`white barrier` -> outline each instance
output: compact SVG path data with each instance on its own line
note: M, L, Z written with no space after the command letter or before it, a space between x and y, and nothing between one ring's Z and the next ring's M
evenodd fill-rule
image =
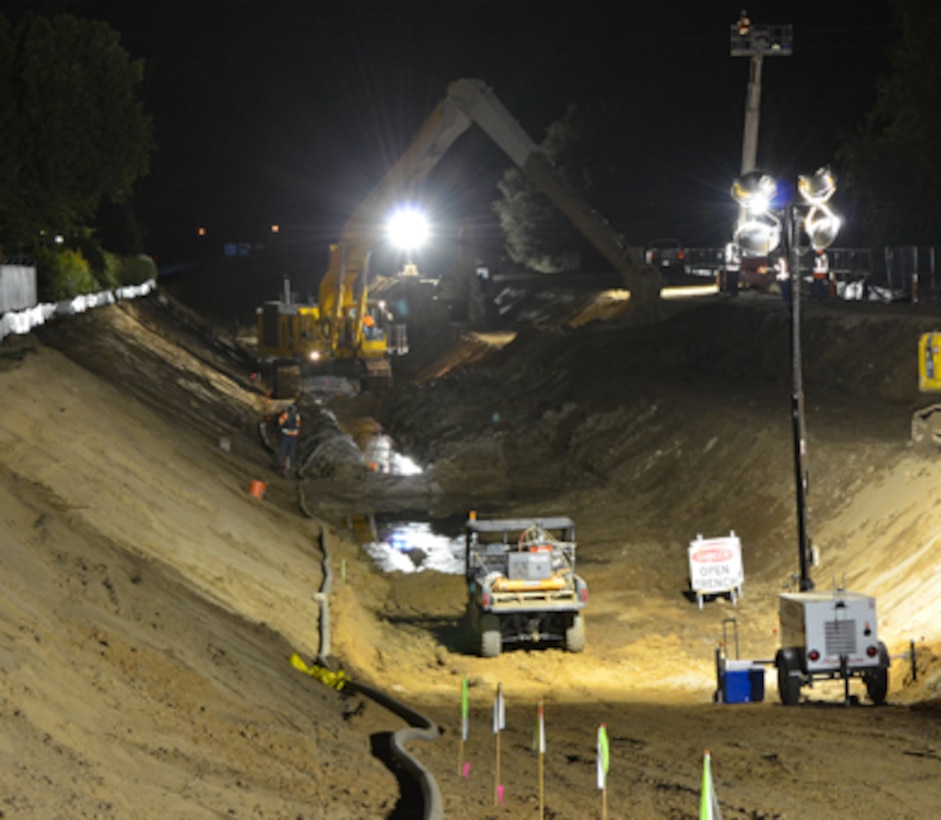
M41 303L25 310L8 312L0 316L0 342L10 334L20 335L27 334L35 327L43 324L51 318L58 315L73 315L92 308L113 304L117 301L132 299L147 295L156 287L156 281L152 279L140 285L126 286L91 294L85 294L56 303Z

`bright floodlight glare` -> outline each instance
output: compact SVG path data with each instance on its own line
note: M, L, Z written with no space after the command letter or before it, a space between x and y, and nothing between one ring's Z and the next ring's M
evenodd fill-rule
M827 202L832 196L836 189L835 178L828 167L821 167L812 175L800 175L798 183L799 191L806 202L812 205L820 205Z
M804 228L810 240L813 249L817 251L825 250L834 242L841 226L841 219L825 205L813 206L804 221Z
M814 250L821 251L833 244L841 226L841 219L830 208L827 203L832 197L836 189L835 178L828 167L821 167L812 175L800 175L797 187L805 201L811 206L804 220L803 226Z
M392 241L398 246L405 249L412 249L420 247L426 240L429 232L427 220L423 213L413 208L401 208L391 215L388 225L389 235Z
M731 194L734 200L740 204L743 208L753 213L764 213L770 210L771 203L777 192L777 185L774 179L770 176L757 171L752 171L738 179L732 184Z
M782 227L779 219L774 214L754 212L743 208L742 214L736 222L734 230L733 240L744 256L767 256L780 244Z

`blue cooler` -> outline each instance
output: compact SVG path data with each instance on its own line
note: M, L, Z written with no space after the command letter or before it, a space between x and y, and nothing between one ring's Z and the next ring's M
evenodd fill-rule
M754 664L748 660L736 661L730 660L724 662L724 668L720 674L720 685L722 697L722 702L729 704L737 703L760 702L764 701L764 666Z

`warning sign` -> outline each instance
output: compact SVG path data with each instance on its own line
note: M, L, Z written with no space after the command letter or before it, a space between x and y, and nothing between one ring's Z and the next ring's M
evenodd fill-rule
M688 546L691 588L700 600L702 595L730 594L734 598L736 594L740 595L744 579L740 539L732 531L728 537L705 539L700 535Z

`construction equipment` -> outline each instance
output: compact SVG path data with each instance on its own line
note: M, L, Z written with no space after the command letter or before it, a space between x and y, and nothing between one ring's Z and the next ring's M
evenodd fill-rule
M392 374L388 360L391 344L381 307L368 299L370 253L385 234L387 218L395 205L413 199L420 185L458 138L474 124L486 133L620 273L638 310L652 310L659 298L661 278L657 270L644 264L639 251L630 247L599 213L594 210L557 173L539 149L484 82L473 79L461 79L449 84L444 98L428 118L407 150L350 216L342 229L339 242L330 247L328 268L320 284L317 304L293 304L289 294L258 309L259 352L263 355L309 361L351 360L360 362L373 379ZM362 320L372 313L381 330L369 339ZM405 341L400 339L394 346L401 350Z
M941 393L941 332L928 332L920 336L918 346L918 378L919 390L925 394ZM941 403L930 403L915 410L912 417L911 430L912 443L916 448L928 450L941 446Z
M472 514L465 524L466 556L465 574L468 588L467 622L480 656L489 658L498 656L504 646L530 642L553 642L562 644L569 652L582 652L586 644L582 610L587 602L588 586L575 572L575 526L571 519L564 517L536 519L503 519L479 520Z
M775 657L780 700L785 706L798 703L801 686L812 686L815 679L843 679L845 701L850 702L849 683L852 677L862 677L870 700L879 705L884 703L888 689L888 673L890 658L885 644L878 640L875 598L839 589L831 593L810 591L780 594L779 600L780 634L781 647Z
M359 384L379 389L391 383L390 353L401 354L408 352L405 324L397 324L383 301L367 301L365 287L355 307L335 311L332 321L323 311L323 304L298 302L293 296L289 281L285 279L282 299L265 303L257 310L259 355L270 360L273 392L277 398L289 398L308 391L313 381L317 388L335 392L340 391L339 385Z

